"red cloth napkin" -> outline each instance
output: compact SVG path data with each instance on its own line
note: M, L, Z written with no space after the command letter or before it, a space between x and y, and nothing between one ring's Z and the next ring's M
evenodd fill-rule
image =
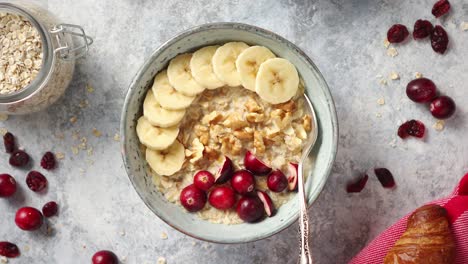
M468 264L468 174L466 174L459 183L452 195L446 198L434 201L428 204L436 204L442 206L447 210L451 227L451 229L456 241L456 250L457 252L455 264ZM392 226L385 231L375 239L356 256L348 264L381 264L388 251L401 236L406 229L407 219L411 214L408 214Z

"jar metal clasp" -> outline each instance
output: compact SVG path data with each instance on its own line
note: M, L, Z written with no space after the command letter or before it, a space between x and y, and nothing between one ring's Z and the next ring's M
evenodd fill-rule
M70 60L74 60L80 58L84 56L88 53L89 47L93 43L93 39L91 37L87 36L83 28L77 25L69 24L60 24L53 27L50 32L55 36L58 46L54 51L61 59L69 61ZM74 36L82 39L82 43L78 46L74 47L73 43L69 43ZM72 38L67 38L67 36L71 36Z

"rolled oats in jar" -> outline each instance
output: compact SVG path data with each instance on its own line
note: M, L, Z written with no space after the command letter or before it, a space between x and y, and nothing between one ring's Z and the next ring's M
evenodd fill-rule
M73 76L76 59L85 55L93 40L86 35L81 27L74 25L60 23L50 12L28 2L16 1L0 3L0 114L25 114L40 111L57 101L67 88ZM76 40L78 45L73 45Z

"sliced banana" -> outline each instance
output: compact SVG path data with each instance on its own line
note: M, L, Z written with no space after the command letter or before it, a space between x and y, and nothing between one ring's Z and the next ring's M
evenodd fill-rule
M185 160L185 148L180 142L176 140L169 148L160 151L148 149L146 151L146 159L153 171L162 176L170 176L177 172L181 169L183 164Z
M212 59L216 51L220 46L206 46L193 53L193 55L190 62L190 66L192 74L195 80L200 84L208 89L215 89L223 86L225 84L217 78L213 71Z
M185 109L190 106L195 98L194 96L187 96L183 94L178 92L170 85L166 69L156 75L152 88L153 93L155 98L162 108L170 110L181 110Z
M139 139L141 143L149 148L156 150L162 150L168 148L176 139L178 135L179 131L179 127L163 128L157 127L152 125L148 121L143 115L137 122L136 131Z
M299 84L299 78L298 73L294 65L287 60L282 58L274 58L268 60L261 64L256 79L256 93L265 101L272 104L277 104L285 102L289 100L297 93Z
M255 86L256 78L260 65L267 60L276 57L268 48L261 46L253 46L244 50L238 57L236 61L236 66L240 76L242 85L246 88L252 91L255 91Z
M169 110L162 108L156 99L154 95L152 90L149 90L144 101L143 106L143 113L149 122L154 126L158 126L164 128L170 127L178 125L183 118L185 114L185 110Z
M218 48L215 53L212 60L213 68L214 73L218 78L229 86L233 87L241 85L241 79L236 67L236 61L238 57L243 51L249 47L248 45L242 42L229 42Z
M186 54L181 54L172 59L168 66L167 73L170 84L179 92L185 95L190 96L194 96L204 91L205 87L196 82L192 75L190 67L190 62L193 55L189 53L184 53Z

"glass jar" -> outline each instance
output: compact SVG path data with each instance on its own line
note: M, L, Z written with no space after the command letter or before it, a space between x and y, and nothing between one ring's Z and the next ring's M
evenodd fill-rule
M18 14L28 20L37 30L41 38L43 55L42 60L42 66L37 76L32 80L30 84L15 92L0 95L0 113L12 115L17 115L26 114L42 110L49 106L58 100L65 91L72 79L75 66L75 60L87 54L89 47L93 41L84 31L80 26L60 23L58 19L50 12L32 3L15 0L16 1L0 2L0 12ZM74 41L81 42L74 46Z

